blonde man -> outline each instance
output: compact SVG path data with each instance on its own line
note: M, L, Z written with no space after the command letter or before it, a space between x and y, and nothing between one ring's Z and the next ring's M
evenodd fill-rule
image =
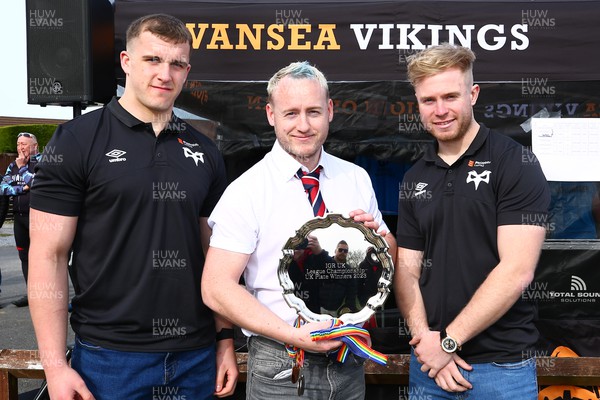
M532 280L545 234L543 226L530 225L535 221L543 221L550 199L548 186L537 160L524 162L527 150L509 138L494 132L475 121L473 111L480 89L473 81L474 54L470 49L447 44L429 48L413 56L408 63L408 77L414 88L422 121L436 141L405 175L402 188L420 188L400 197L397 233L398 263L394 279L396 300L410 327L413 351L410 369L410 393L426 398L455 399L455 392L469 392L470 397L478 399L537 399L535 361L531 356L538 335L533 323L534 305L520 298L522 291Z

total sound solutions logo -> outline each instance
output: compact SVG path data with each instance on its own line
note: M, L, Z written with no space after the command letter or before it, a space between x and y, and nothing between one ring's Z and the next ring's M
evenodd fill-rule
M559 301L562 303L596 303L600 297L600 292L591 289L584 279L576 275L572 275L570 281L570 286L568 291L559 291L549 289L549 284L546 282L534 281L527 286L522 295L525 300L534 301Z
M588 285L582 278L572 274L570 285L570 291L566 291L562 292L558 291L551 291L550 294L552 298L558 299L562 302L566 303L571 302L575 303L578 302L596 302L600 297L600 292L592 291L588 289Z
M600 292L593 290L583 278L572 274L570 281L570 285L569 290L563 291L551 290L549 282L539 281L531 282L524 290L522 294L522 298L527 301L543 302L554 301L558 301L562 303L596 303L600 297Z

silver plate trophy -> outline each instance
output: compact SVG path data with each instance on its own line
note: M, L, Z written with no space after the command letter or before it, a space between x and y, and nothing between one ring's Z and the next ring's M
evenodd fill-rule
M328 320L333 317L339 319L345 324L359 324L368 320L378 307L382 307L390 291L394 266L384 238L362 224L338 214L330 214L324 217L318 217L307 222L296 231L296 235L288 239L282 250L283 254L279 264L278 275L285 299L289 306L295 309L300 317L309 322Z

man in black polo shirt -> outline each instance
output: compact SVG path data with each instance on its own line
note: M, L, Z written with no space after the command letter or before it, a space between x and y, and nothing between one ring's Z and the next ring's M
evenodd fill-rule
M226 187L224 163L216 147L211 141L173 114L173 105L183 86L190 68L191 35L182 22L168 15L160 14L139 18L128 28L126 50L119 55L126 77L125 91L121 99L113 99L105 108L87 114L60 126L46 148L51 150L38 166L31 199L31 265L29 285L30 308L51 398L64 399L78 395L85 399L148 399L163 396L192 399L207 399L231 394L238 376L230 324L216 316L203 304L200 291L201 276L210 233L207 218ZM76 336L71 369L65 359L67 303L67 263L70 249L72 253L72 276L75 292L72 304L71 323Z
M509 138L491 131L475 121L472 110L479 93L479 86L473 84L472 67L475 57L471 49L446 44L432 47L413 56L408 65L408 77L414 87L422 122L437 141L407 173L400 188L397 238L399 259L394 280L397 302L411 329L413 352L410 368L410 393L421 398L454 399L455 393L468 391L471 399L537 399L535 361L530 357L538 335L533 322L534 306L521 298L521 293L532 280L545 234L543 226L550 198L548 186L537 160L524 148Z

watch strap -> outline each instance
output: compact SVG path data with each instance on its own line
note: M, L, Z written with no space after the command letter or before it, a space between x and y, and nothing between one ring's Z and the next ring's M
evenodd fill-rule
M447 337L446 329L444 328L443 327L440 331L440 339L441 341L445 338Z
M218 332L216 334L216 341L219 341L227 339L233 339L234 337L234 330L231 328L223 328Z

